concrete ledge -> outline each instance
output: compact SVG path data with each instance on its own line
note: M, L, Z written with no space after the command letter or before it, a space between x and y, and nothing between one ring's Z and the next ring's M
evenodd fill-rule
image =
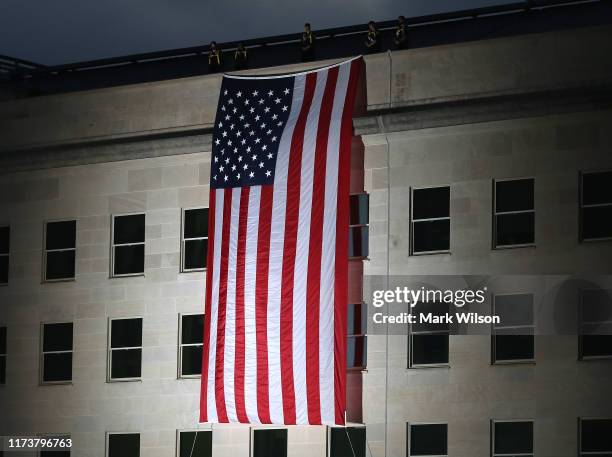
M205 131L183 133L179 136L169 136L143 137L67 146L60 146L53 148L37 148L4 152L0 157L0 174L21 171L98 163L119 161L195 153L211 150L212 137L210 133Z
M413 107L408 107L372 112L367 116L354 119L355 135L365 135L457 125L557 114L612 108L612 83L606 85L559 91L551 91L529 94L468 100L462 102L442 103Z

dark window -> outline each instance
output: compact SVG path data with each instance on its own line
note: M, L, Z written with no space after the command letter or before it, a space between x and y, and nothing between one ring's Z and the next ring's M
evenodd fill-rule
M409 445L409 456L447 456L447 424L418 424L412 425L408 424Z
M144 273L145 222L145 214L114 216L113 221L113 231L112 235L113 243L112 276L132 275Z
M332 427L330 430L330 436L329 457L366 457L366 427Z
M534 243L535 239L534 182L534 178L524 179L495 181L494 204L494 247L500 247L530 245Z
M6 365L7 343L7 327L0 327L0 384L6 384Z
M181 431L179 434L179 457L212 457L212 431Z
M612 419L582 419L580 422L580 455L585 457L588 456L597 457L612 456Z
M187 209L183 211L182 256L182 271L195 271L205 269L207 260L208 224L208 216L209 212L208 208L200 208L196 209Z
M534 360L534 325L533 294L513 294L511 295L498 295L493 298L493 315L499 316L501 323L493 325L492 346L492 362L506 362L529 361Z
M449 305L446 303L433 303L418 303L415 307L411 309L411 314L417 314L416 323L409 325L409 367L445 365L449 364L449 336L450 330L448 323L435 323L421 322L420 314L426 315L430 313L434 316L444 316L448 311Z
M73 335L73 323L55 323L53 324L43 324L43 339L41 361L42 383L68 382L72 380Z
M436 187L434 188L414 189L412 192L411 246L412 254L436 252L445 252L450 250L450 187Z
M253 457L287 457L287 429L260 429L253 431L254 440L253 445Z
M10 236L10 227L4 226L0 228L0 284L8 284L9 272L9 258Z
M180 377L197 376L201 375L202 361L203 335L204 317L203 313L194 315L181 315L181 338L179 347L180 373Z
M585 173L581 175L582 179L581 206L580 210L581 218L581 240L588 240L607 239L612 237L612 171L605 172Z
M110 321L111 333L109 353L110 367L110 380L123 379L138 379L141 375L142 351L142 318L133 318L131 319L114 319Z
M136 433L111 433L113 434L108 434L107 457L140 457L140 434Z
M70 435L64 435L60 436L56 435L51 436L44 436L40 438L45 439L52 444L48 446L47 445L47 449L41 449L38 457L69 457L71 453L67 440L71 439ZM64 446L61 445L63 442Z
M612 357L612 290L600 289L594 289L590 290L582 290L580 296L580 332L579 341L580 359L592 359Z
M367 365L367 335L366 337L367 316L366 305L362 303L357 304L349 304L347 308L348 312L347 339L347 368L365 368Z
M76 227L76 220L69 221L47 222L45 229L44 274L44 280L49 281L71 279L75 276Z
M368 257L369 253L369 194L357 194L350 196L349 240L349 257Z
M51 449L53 450L41 450L39 456L40 457L70 457L71 453L72 452L68 449L59 450L55 449Z
M499 422L495 421L493 424L493 457L502 456L512 456L516 455L529 456L533 456L533 421Z

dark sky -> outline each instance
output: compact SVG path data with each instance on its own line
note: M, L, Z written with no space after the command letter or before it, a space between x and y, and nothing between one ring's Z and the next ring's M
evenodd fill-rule
M310 21L315 29L364 23L368 20L390 20L403 13L407 17L509 2L498 0L311 0L215 0L0 0L0 54L12 56L50 65L206 44L213 39L219 42L261 37L301 31L304 21Z

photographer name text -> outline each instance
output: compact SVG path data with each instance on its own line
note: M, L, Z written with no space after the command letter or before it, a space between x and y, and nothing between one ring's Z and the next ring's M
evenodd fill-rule
M382 311L372 315L374 323L379 324L456 324L501 324L500 316L481 315L473 312L467 312L447 313L442 315L438 315L433 313L420 313L418 314L402 313L391 315L385 315Z

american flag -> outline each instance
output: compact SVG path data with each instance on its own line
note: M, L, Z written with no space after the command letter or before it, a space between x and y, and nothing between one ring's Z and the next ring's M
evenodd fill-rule
M349 171L353 105L362 59L356 58L343 63L304 73L265 77L223 76L214 129L211 166L208 254L200 414L200 422L267 424L344 424L345 400L347 279L348 271Z

